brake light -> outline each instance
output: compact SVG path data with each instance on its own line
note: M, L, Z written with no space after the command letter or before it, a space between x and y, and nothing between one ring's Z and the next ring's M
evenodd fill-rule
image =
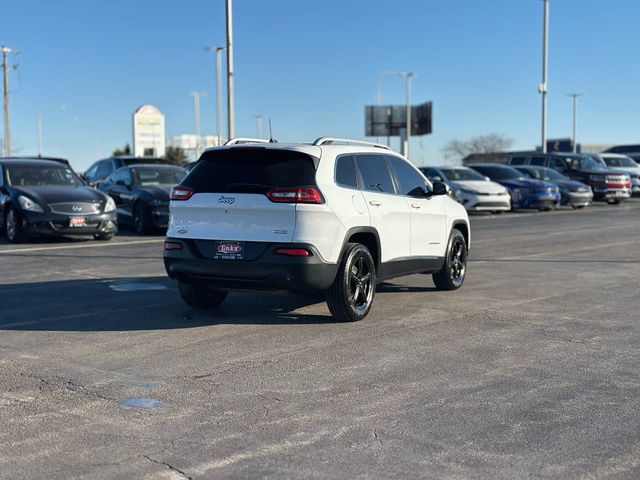
M282 248L280 248L276 250L276 254L279 255L284 255L298 257L307 257L311 256L310 252L308 250L302 249Z
M318 204L324 203L324 200L319 190L314 187L302 187L298 188L278 189L267 192L267 196L270 201L277 203L295 203Z
M178 201L185 201L192 197L196 192L191 188L178 185L173 187L172 187L170 199Z

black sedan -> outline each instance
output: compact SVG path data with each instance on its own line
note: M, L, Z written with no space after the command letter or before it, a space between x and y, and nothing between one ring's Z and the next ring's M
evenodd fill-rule
M593 191L589 186L581 182L573 180L550 168L539 166L515 166L515 168L529 177L539 180L551 182L559 186L561 197L561 205L567 205L576 208L582 208L592 203L593 199Z
M68 165L67 161L32 158L0 158L0 225L11 242L18 242L29 236L89 235L100 240L110 240L117 230L114 200L103 193L86 185Z
M118 222L133 226L138 234L145 234L155 229L165 229L168 224L170 191L171 187L181 182L187 172L184 168L170 165L145 165L141 164L121 168L112 173L104 182L99 184L98 188L113 198L117 207Z

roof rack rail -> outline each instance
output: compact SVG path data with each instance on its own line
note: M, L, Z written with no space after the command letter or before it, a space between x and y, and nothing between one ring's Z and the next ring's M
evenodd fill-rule
M388 150L392 149L388 146L383 144L365 141L344 138L330 137L320 137L313 142L312 145L318 146L331 144L338 143L369 146Z
M256 138L242 137L237 137L232 139L231 139L226 142L223 144L224 146L244 144L257 143L269 143L269 140Z

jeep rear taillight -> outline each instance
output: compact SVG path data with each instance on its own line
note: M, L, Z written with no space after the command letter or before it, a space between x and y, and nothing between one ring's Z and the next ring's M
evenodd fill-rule
M317 204L325 203L322 195L318 189L314 187L300 187L298 188L287 188L272 190L266 194L270 201L277 203L294 203Z
M179 185L173 187L171 191L170 199L177 201L185 201L191 198L196 192L191 188Z

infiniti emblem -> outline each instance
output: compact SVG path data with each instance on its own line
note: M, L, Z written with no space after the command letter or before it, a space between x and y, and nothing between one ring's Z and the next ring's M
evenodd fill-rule
M73 205L72 208L73 211L76 212L81 212L82 210L82 206L78 205Z
M223 203L230 204L230 205L234 203L235 202L235 198L233 197L229 197L221 196L220 198L219 196L218 202L222 204Z

